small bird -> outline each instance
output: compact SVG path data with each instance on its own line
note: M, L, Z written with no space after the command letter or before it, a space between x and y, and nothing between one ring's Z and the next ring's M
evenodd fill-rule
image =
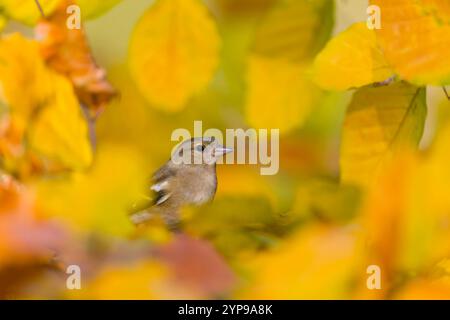
M130 219L136 225L143 224L157 215L161 216L170 230L175 231L179 230L180 219L179 215L179 211L182 206L189 205L201 205L212 200L216 192L217 186L216 165L216 161L225 154L233 151L233 148L226 148L218 143L214 137L209 137L197 138L199 137L186 140L179 145L174 151L170 160L158 170L154 173L153 178L154 184L150 187L155 194L154 200L151 207L141 211L131 214Z

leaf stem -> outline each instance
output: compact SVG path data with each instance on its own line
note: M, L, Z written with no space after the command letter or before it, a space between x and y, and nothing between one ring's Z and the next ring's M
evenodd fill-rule
M443 88L444 92L445 93L448 100L450 100L450 96L445 86L441 87Z
M42 7L39 1L40 0L35 0L35 2L38 8L43 19L46 19L46 17Z

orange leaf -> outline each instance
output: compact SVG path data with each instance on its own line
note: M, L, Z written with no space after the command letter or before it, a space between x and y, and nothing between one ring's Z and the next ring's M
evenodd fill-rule
M448 0L370 0L371 4L379 6L382 14L381 29L376 31L378 39L388 62L402 78L417 85L423 85L427 84L440 85L450 84L450 64L448 59L450 45L450 12Z
M63 234L58 227L50 223L43 221L39 218L39 214L34 204L33 196L20 185L7 175L0 174L0 268L6 265L25 263L40 260L49 261L52 257L56 249L61 246Z
M41 53L49 66L58 72L68 77L73 84L77 95L81 103L85 106L89 107L95 113L102 110L111 99L115 96L116 92L110 83L106 80L106 72L96 64L90 50L84 29L69 29L66 25L67 16L66 9L73 1L69 0L62 2L59 8L50 16L48 20L42 21L38 24L35 30L36 35L40 42Z

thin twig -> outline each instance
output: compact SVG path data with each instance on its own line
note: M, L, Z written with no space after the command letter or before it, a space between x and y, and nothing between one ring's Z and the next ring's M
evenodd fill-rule
M42 7L39 1L40 0L35 0L35 2L38 8L43 19L46 19L46 17Z
M444 92L445 93L448 100L450 100L450 96L445 86L441 87L443 88Z
M372 85L375 87L387 86L388 85L392 83L396 80L396 76L394 76L396 75L392 76L385 80L380 82L376 82Z

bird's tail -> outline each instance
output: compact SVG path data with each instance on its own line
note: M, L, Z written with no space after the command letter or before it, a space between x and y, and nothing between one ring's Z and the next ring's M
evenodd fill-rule
M170 231L175 232L179 232L181 227L181 222L178 214L169 214L166 212L160 210L156 207L152 207L133 213L132 212L129 216L130 221L136 226L148 223L152 221L162 220Z
M135 225L139 225L147 222L153 218L155 217L155 213L150 211L151 210L146 209L135 213L132 213L129 217L130 221Z

